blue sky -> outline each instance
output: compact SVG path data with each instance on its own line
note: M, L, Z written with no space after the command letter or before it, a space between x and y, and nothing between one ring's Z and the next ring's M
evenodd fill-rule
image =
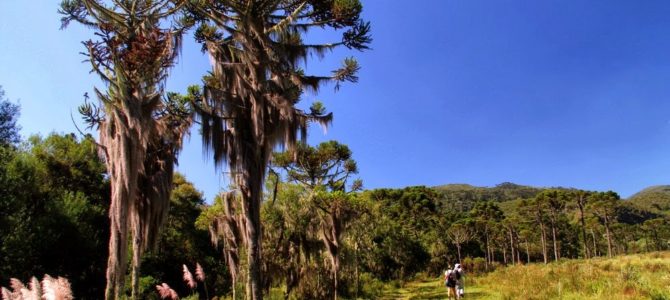
M324 60L309 63L309 71L324 72L336 68L342 58L355 54L362 66L359 83L345 85L337 94L328 86L317 95L305 95L305 104L321 99L335 115L334 125L325 136L320 128L311 129L310 143L334 139L351 146L366 188L457 183L490 186L506 181L537 186L567 186L593 190L613 190L626 197L647 186L670 183L670 25L670 1L534 1L424 0L409 4L405 1L364 0L364 17L372 22L374 41L370 52L337 51ZM100 85L79 53L84 49L79 42L92 37L92 32L77 25L59 31L58 1L0 1L0 82L9 98L22 104L22 135L75 132L70 115L81 125L75 109L94 85ZM195 130L181 155L179 168L210 199L226 183L202 154L199 135ZM175 67L167 84L168 90L182 92L208 70L208 62L193 41L187 38L179 64ZM328 35L316 35L315 40L326 40Z

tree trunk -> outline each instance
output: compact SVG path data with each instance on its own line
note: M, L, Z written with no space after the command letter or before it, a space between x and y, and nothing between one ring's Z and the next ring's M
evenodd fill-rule
M608 248L608 257L611 258L612 256L612 249L611 232L609 226L609 220L608 216L605 216L605 226L607 238Z
M136 129L129 127L125 120L129 119L137 120L137 116L128 116L114 109L108 117L108 121L104 122L100 128L100 141L106 148L106 163L110 178L111 194L111 201L109 213L110 225L109 255L106 273L107 283L105 293L105 299L109 300L118 299L125 281L127 258L130 210L136 200L139 173L142 169L145 155L144 148L139 146L139 134Z
M591 233L593 242L593 250L594 256L598 256L598 252L596 239L595 234L593 230L594 229L591 229Z
M337 300L338 298L338 285L339 261L339 257L337 254L334 258L334 268L333 272L334 290L334 300Z
M133 255L132 260L133 261L132 266L131 272L132 278L131 299L138 299L139 295L139 285L140 267L141 253L140 249L141 237L139 233L133 233L133 246L132 250Z
M355 298L358 299L358 296L360 288L360 283L359 266L358 241L356 241L354 251L355 249Z
M260 232L261 232L260 209L261 195L260 190L257 190L257 185L247 183L241 186L243 200L244 214L246 222L247 250L247 274L248 278L247 285L247 299L254 300L258 300L262 299L261 257Z
M233 277L232 280L232 300L237 300L236 295L236 288L237 282L235 277Z
M521 257L521 251L519 246L519 242L517 238L515 241L516 257L517 264L522 264Z
M552 222L552 234L554 253L555 261L558 261L559 257L558 244L557 245L556 232L556 228L555 223Z
M462 262L461 255L461 247L460 243L456 243L457 250L458 256L458 262L460 263Z
M337 288L338 290L339 252L339 238L341 231L340 225L340 221L335 211L331 210L328 215L329 229L328 227L328 231L325 226L322 229L322 241L323 241L331 260L333 270L332 271L334 294L334 299L337 300L338 294Z
M489 266L491 263L492 262L491 259L489 245L489 236L488 231L485 231L485 237L486 263L486 267L488 271Z
M503 261L504 265L507 265L507 261L506 248L503 242L503 246L501 247L503 251Z
M587 244L586 225L585 226L584 211L583 195L579 195L580 199L578 199L578 205L580 212L580 220L582 232L582 238L585 258L590 258L590 253L589 248Z
M510 242L511 252L512 264L515 264L515 251L514 244L513 233L511 227L509 229L509 234Z
M546 231L545 227L543 223L540 223L541 231L541 240L543 255L544 263L547 264L548 262L548 257L546 241Z
M526 249L527 259L527 263L530 263L529 245L528 241L525 242Z
M110 300L118 299L118 293L119 279L122 267L117 265L116 261L125 260L125 249L121 250L119 245L121 241L126 239L120 236L124 235L114 228L114 222L112 222L111 226L109 246L109 254L106 275L107 283L105 293L105 299Z

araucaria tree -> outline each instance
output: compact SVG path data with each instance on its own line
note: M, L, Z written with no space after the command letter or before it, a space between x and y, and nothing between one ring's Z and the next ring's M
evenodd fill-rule
M613 254L613 241L612 234L613 236L612 226L617 222L616 215L616 209L619 203L619 195L611 191L606 192L592 193L589 200L589 208L594 215L603 223L607 240L608 257L611 258Z
M286 171L288 180L305 186L310 193L309 202L316 210L320 218L320 225L321 237L331 261L333 285L333 297L337 300L338 292L338 279L340 267L341 236L350 218L354 217L354 212L351 208L350 197L362 188L362 181L357 179L347 186L352 176L358 173L357 163L351 158L352 153L348 147L335 141L320 143L316 148L300 142L294 150L273 155L273 163Z
M461 251L461 246L472 239L473 234L470 228L467 224L463 223L453 223L449 228L447 232L448 238L453 242L457 249L458 259L459 264L462 262Z
M84 42L91 67L107 87L106 91L95 90L102 109L87 103L80 107L80 111L91 126L99 128L99 143L104 154L111 184L111 191L109 256L106 275L107 279L105 299L118 299L123 292L122 288L125 281L128 247L128 237L132 235L132 274L133 298L137 297L140 257L150 244L154 243L167 214L174 164L183 136L190 124L188 114L184 109L185 100L174 94L164 97L162 88L169 70L175 63L182 35L182 29L164 28L167 19L180 7L171 1L133 0L114 0L109 6L106 1L92 0L66 0L61 3L62 25L67 26L69 22L75 21L95 30L96 39Z
M250 0L223 0L219 1L191 1L185 20L201 22L195 35L211 58L212 72L204 78L203 97L195 101L196 111L202 126L202 135L205 147L213 152L216 165L227 163L232 179L242 198L246 227L248 284L246 293L250 299L262 299L260 232L260 211L263 184L271 154L277 146L292 148L301 136L304 140L310 121L326 124L332 119L320 106L314 106L309 113L294 107L305 90L317 91L324 83L335 82L337 88L341 82L357 82L358 63L352 58L345 59L343 67L326 76L312 76L305 74L304 63L314 55L323 56L325 52L341 46L359 50L368 49L370 25L359 18L362 6L358 0L282 0L272 1ZM325 44L304 44L302 35L318 29L336 29L341 35L341 41Z

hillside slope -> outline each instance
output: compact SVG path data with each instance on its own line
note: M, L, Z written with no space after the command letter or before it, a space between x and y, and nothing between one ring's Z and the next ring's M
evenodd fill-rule
M513 210L517 205L510 203L515 200L522 199L529 199L534 197L543 191L549 189L567 189L565 188L554 188L534 187L507 182L503 182L493 187L483 187L466 184L449 184L432 187L438 193L443 203L447 204L450 208L462 211L469 211L474 205L474 203L482 201L490 201L497 202L503 210Z
M660 185L646 188L627 199L628 202L640 209L663 215L670 216L670 185Z

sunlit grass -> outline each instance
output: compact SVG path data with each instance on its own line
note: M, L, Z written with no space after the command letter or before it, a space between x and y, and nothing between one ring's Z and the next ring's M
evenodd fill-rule
M491 273L477 277L470 276L466 277L466 299L636 299L670 299L670 252L658 252L649 254L621 256L610 259L599 258L587 260L567 260L549 264L534 264L503 267ZM383 299L446 299L446 290L441 284L441 278L427 279L426 278L410 282L399 288L386 288Z

